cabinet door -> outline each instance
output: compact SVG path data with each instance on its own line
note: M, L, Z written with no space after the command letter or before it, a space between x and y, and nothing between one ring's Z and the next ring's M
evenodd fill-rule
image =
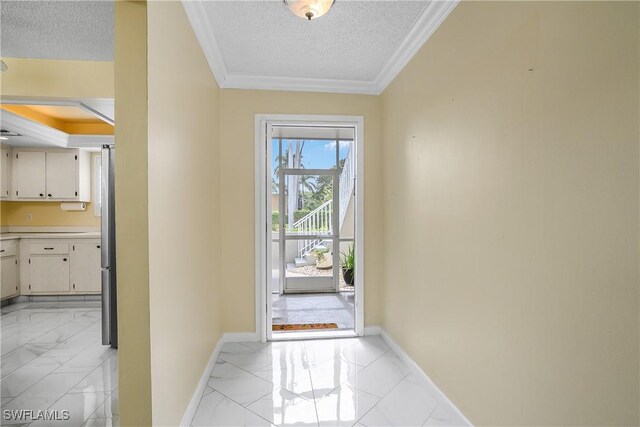
M16 257L5 257L0 260L0 267L1 271L0 278L1 283L0 290L0 298L4 299L5 298L17 295L18 291L17 286L18 288L18 269Z
M0 150L1 159L0 160L0 199L7 199L9 196L9 176L8 172L9 158L9 154L8 150Z
M75 152L49 152L46 156L46 181L47 197L51 199L64 199L73 200L77 197L76 172L77 156Z
M16 197L19 199L36 199L45 198L45 169L46 165L45 156L45 152L39 152L21 151L16 153L14 166L16 167L16 183L15 187L17 192Z
M97 293L101 292L101 251L99 243L77 243L73 245L71 257L71 279L72 287L76 293Z
M68 255L45 255L43 256L32 256L30 259L30 288L32 293L53 293L68 292L70 288L69 280L70 268Z

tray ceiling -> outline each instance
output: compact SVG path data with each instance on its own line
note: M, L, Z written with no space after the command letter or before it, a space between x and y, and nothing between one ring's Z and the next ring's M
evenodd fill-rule
M378 94L388 85L456 5L457 1L372 1L337 0L328 14L315 20L307 21L293 15L281 0L267 1L183 1L184 7L220 87L226 88L269 89Z

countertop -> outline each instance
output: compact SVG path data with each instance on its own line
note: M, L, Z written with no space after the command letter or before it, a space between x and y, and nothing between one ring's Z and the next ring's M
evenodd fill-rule
M4 233L0 234L0 241L20 239L98 239L102 236L100 232L48 232L50 233L42 232L32 232L30 233Z

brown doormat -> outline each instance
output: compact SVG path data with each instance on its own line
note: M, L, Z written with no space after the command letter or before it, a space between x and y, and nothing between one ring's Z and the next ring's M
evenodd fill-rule
M273 325L272 328L273 331L285 331L295 330L330 329L338 329L338 325L335 323L316 323L314 324L293 324Z

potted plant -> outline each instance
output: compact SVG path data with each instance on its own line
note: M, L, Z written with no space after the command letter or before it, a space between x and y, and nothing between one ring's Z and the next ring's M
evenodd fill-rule
M329 249L324 246L319 245L313 250L316 260L316 267L319 269L328 269L332 268L332 259Z
M350 285L354 285L355 281L355 255L354 248L351 244L346 252L341 252L343 257L342 262L342 267L343 277L346 284Z

